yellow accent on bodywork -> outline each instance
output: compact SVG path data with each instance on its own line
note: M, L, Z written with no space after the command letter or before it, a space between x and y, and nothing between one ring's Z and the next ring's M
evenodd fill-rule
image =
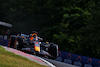
M35 51L41 52L40 51L40 47L35 46Z

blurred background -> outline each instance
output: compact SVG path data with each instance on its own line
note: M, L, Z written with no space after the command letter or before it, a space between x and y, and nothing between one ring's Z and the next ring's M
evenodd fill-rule
M38 31L38 36L42 37L45 40L51 42L53 42L59 45L59 49L65 51L78 54L85 56L96 58L100 59L100 22L100 1L98 0L0 0L0 21L9 23L13 25L13 26L14 27L10 28L10 32L9 34L25 33L28 34L32 32L33 31ZM3 29L1 28L0 28L1 31Z

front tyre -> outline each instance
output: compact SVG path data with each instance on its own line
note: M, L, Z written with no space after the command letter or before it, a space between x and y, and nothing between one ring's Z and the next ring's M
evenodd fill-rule
M49 53L52 54L50 55L56 58L58 54L58 46L55 44L51 44L49 49Z

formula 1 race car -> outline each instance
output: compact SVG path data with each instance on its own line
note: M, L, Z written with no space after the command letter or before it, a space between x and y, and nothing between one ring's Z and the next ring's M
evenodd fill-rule
M11 47L25 52L33 54L40 56L48 57L49 58L56 59L56 58L58 55L58 45L57 45L53 43L41 42L42 38L41 38L36 35L38 33L32 33L30 36L29 34L27 38L27 36L22 36L24 35L18 36L12 35L11 37L11 41L9 47Z

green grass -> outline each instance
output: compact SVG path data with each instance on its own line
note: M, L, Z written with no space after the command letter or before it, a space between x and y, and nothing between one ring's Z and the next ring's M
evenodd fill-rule
M7 51L3 48L0 46L0 67L47 67L42 65L41 65L34 62L30 61L27 59L18 55L16 55L13 53Z

